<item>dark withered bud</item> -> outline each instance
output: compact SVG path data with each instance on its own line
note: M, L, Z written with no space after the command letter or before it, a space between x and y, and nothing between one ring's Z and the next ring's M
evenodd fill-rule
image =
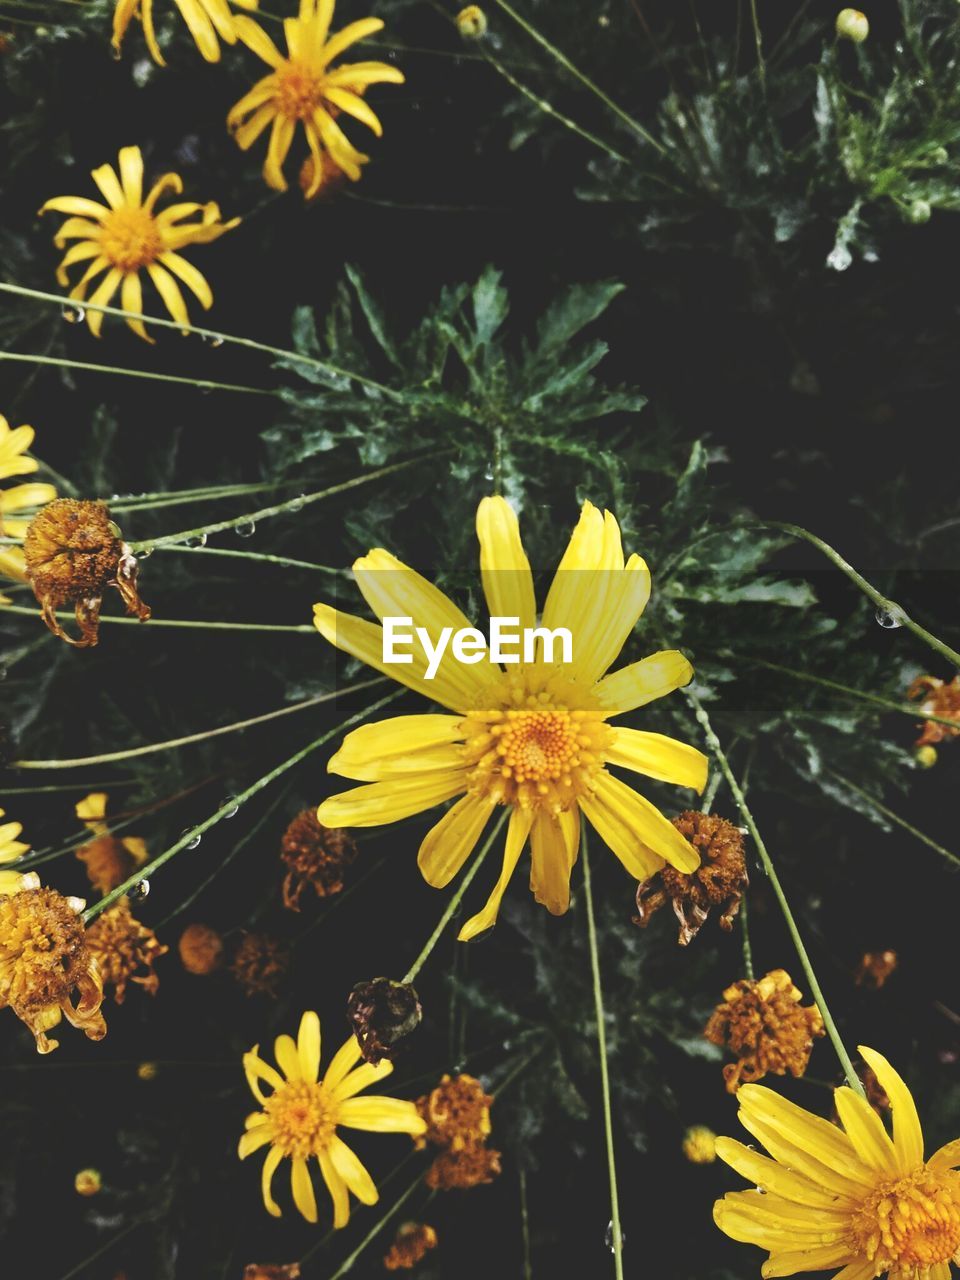
M348 999L347 1014L365 1061L375 1066L384 1058L393 1061L400 1041L416 1029L422 1019L422 1007L414 986L383 977L378 977L372 980L359 983L353 988Z

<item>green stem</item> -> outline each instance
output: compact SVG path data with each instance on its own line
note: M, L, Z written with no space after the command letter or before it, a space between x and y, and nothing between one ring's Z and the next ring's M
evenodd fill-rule
M402 979L403 983L412 983L415 979L439 940L449 922L459 907L466 892L510 814L510 808L505 806L493 829L487 838L448 904L432 934L428 939L417 958Z
M739 909L739 916L742 940L742 950L745 978L750 981L755 978L748 922L748 901L745 895L741 901Z
M911 717L915 721L920 719L937 723L960 730L960 721L922 712L917 705L902 703L871 693L853 688L827 678L795 670L763 659L748 656L747 660L770 670L788 675L797 680L815 684Z
M774 866L739 783L732 770L704 707L695 693L688 687L684 692L704 732L707 741L723 772L741 814L752 836L763 866L769 879L797 952L811 992L821 1014L828 1035L840 1061L850 1087L861 1096L865 1096L862 1084L857 1076L830 1012L803 941Z
M865 800L880 814L933 850L955 866L960 866L960 857L945 848L876 799L871 794L836 771L830 770L831 775L840 783Z
M190 386L202 390L222 390L262 396L279 396L279 391L191 378L183 376L78 361L62 358L14 352L0 351L0 360L82 370Z
M750 0L751 17L754 35L758 73L762 91L766 94L766 69L762 46L762 39L757 7L757 0Z
M316 634L316 629L310 624L295 625L242 623L234 622L153 618L149 620L148 629L153 630L160 628L181 628L211 630L234 630L252 632L288 632L306 634ZM38 609L22 606L0 604L0 612L15 614L36 618L40 615ZM100 624L144 626L140 619L128 617L100 616ZM56 611L54 617L69 621L74 621L74 614L67 611Z
M615 102L594 82L582 72L558 49L552 44L505 0L495 0L499 7L506 13L533 39L575 78L594 94L612 111L662 156L667 156L667 149L636 120Z
M281 488L294 482L264 482L258 483L212 486L170 492L166 494L145 493L123 497L116 501L109 501L111 513L126 513L135 511L154 510L175 506L228 499Z
M600 972L598 947L587 836L582 830L581 844L589 942L602 1091L604 1127L610 1190L612 1248L616 1280L623 1280L622 1235L620 1223L619 1200L614 1148L611 1097L606 1041L605 1018Z
M280 566L321 572L337 576L350 576L349 570L266 553L249 552L238 549L182 545L184 546L163 546L158 549L165 553L185 553L209 555L247 560L280 565Z
M129 759L176 748L245 729L289 715L337 698L345 694L370 688L383 683L386 677L378 677L355 685L351 685L315 696L298 703L210 730L187 735L179 738L114 752L85 757L47 760L19 760L11 762L9 768L24 770L44 770L81 767Z
M297 496L284 502L260 509L234 518L132 543L131 550L135 552L150 551L162 547L183 543L189 539L252 525L272 517L290 512L298 512L307 506L417 465L426 459L422 455L377 469L311 494ZM453 449L447 449L430 455L431 461L442 455L450 453Z
M343 1262L328 1280L338 1280L349 1272L371 1242L396 1215L402 1207L422 1183L423 1175L419 1173L416 1178L393 1204L377 1221L355 1249Z
M532 1280L531 1244L530 1235L527 1189L527 1178L526 1171L522 1166L519 1171L520 1199L523 1257L523 1272L524 1280Z
M960 669L960 654L912 619L900 605L886 597L871 584L830 545L809 531L793 524L771 521L759 522L765 527L778 529L794 537L807 541L821 552L868 596L881 612L890 615L897 625L904 626L936 652L956 667Z
M170 847L137 871L83 914L84 923L88 924L197 839L224 819L235 814L236 810L272 782L336 736L365 719L398 697L404 690L397 690L367 707L355 713L336 726L328 730L261 777L243 791L231 797L212 815L187 831Z
M292 361L348 379L391 396L398 394L390 388L374 380L316 358L258 342L251 339L190 325L186 331L219 344L224 343L241 346ZM134 319L154 325L183 332L185 327L180 322L136 312L128 311L118 307L85 302L73 304L85 311L92 310L126 319ZM62 296L39 291L8 283L0 283L0 291L51 303L62 307L71 305L70 300ZM209 383L199 383L195 385L215 387L221 384ZM273 392L259 392L263 394L276 394ZM248 389L232 387L233 390Z

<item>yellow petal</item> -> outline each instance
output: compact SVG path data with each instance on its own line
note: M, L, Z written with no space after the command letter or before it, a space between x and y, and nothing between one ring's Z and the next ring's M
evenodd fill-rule
M884 1056L866 1046L858 1046L861 1056L874 1073L891 1103L893 1122L893 1140L900 1162L901 1171L905 1173L916 1169L923 1161L924 1148L922 1131L916 1106L909 1088Z
M331 1139L328 1149L333 1166L348 1188L363 1204L370 1205L375 1204L379 1197L376 1187L368 1171L352 1150L339 1138L339 1137L335 1136Z
M238 1145L238 1155L241 1161L272 1141L273 1135L272 1126L262 1124L247 1130L241 1135Z
M321 107L313 112L311 119L332 159L351 181L358 181L361 176L361 166L368 161L368 157L356 149L328 112Z
M261 1079L268 1084L273 1091L283 1087L285 1081L278 1071L260 1058L258 1051L259 1046L255 1046L253 1050L243 1055L243 1065L248 1084L253 1094L262 1105L266 1100L260 1086Z
M151 262L146 266L151 279L173 319L184 326L184 331L189 328L189 317L183 296L178 286L170 274L155 262Z
M141 0L141 15L145 38L149 52L158 65L165 66L165 61L162 56L156 36L153 18L153 0Z
M142 154L138 146L122 147L119 153L119 168L124 198L127 203L134 206L139 206L142 200L143 192L143 174L144 170Z
M434 888L443 888L457 874L476 845L495 806L495 801L490 797L467 794L451 807L426 835L418 851L418 865L425 880Z
M334 1210L334 1219L333 1224L335 1229L340 1229L346 1226L349 1220L349 1196L345 1183L334 1167L331 1157L326 1150L320 1150L318 1157L322 1175L333 1202Z
M262 78L248 93L238 100L228 113L227 120L227 127L232 130L237 128L244 118L249 116L265 103L274 99L277 87L277 78L273 73Z
M806 1250L789 1250L772 1252L770 1259L761 1266L761 1275L764 1280L770 1280L774 1277L790 1276L801 1272L825 1270L848 1263L851 1259L851 1247L842 1243L824 1245Z
M276 115L273 121L263 172L267 185L276 190L284 192L287 188L287 183L282 171L294 134L295 122L284 116Z
M463 767L463 748L454 744L463 743L462 721L458 716L439 715L400 716L360 727L347 735L337 752L328 762L328 771L360 781L377 781L417 772L421 773Z
M142 292L138 273L126 273L123 278L121 293L121 306L123 310L142 314L143 310ZM147 332L142 321L127 316L126 322L133 332L151 344L154 341Z
M323 55L320 61L320 67L324 68L349 46L383 29L384 23L381 19L373 18L366 18L351 23L331 38L323 48Z
M75 808L76 816L81 820L87 823L100 821L105 817L108 798L108 794L103 792L89 793L89 795L76 803Z
M465 770L451 770L369 784L328 798L318 808L317 816L322 825L330 827L365 827L382 825L409 817L450 799L465 789L467 776Z
M600 571L598 586L601 598L595 607L595 625L581 629L586 632L580 639L580 655L575 654L575 663L579 678L588 683L597 681L615 661L643 612L649 599L651 588L651 577L648 567L641 557L633 555L622 570Z
M511 813L506 838L501 874L483 909L465 922L458 934L458 941L469 941L495 924L503 895L516 867L528 837L533 819L533 811L515 807Z
M121 207L126 203L121 185L116 173L110 164L104 164L93 170L91 176L103 195L111 209L116 209Z
M296 1044L290 1035L284 1034L276 1038L274 1048L274 1055L279 1066L287 1080L299 1081L301 1077L300 1062Z
M110 211L107 207L90 199L82 197L63 196L53 198L44 203L39 211L41 215L49 210L93 219L97 222L101 221Z
M341 111L364 124L378 137L382 136L383 130L380 120L364 99L349 90L332 86L328 86L325 91L324 97Z
M569 909L570 876L578 854L579 830L579 812L573 807L557 816L541 811L536 815L530 831L531 855L530 887L537 902L545 906L552 915L562 915Z
M947 1143L943 1146L933 1155L928 1163L931 1168L938 1170L946 1170L960 1167L960 1137Z
M337 1087L351 1070L361 1059L361 1050L355 1036L350 1036L337 1051L328 1066L322 1082L325 1088L331 1091Z
M270 102L256 110L243 125L236 129L234 136L236 143L244 150L249 149L275 117L276 109L274 103Z
M413 1102L382 1096L350 1098L342 1102L338 1108L337 1123L344 1127L373 1132L403 1132L417 1137L427 1129Z
M213 302L213 296L209 284L204 276L194 265L177 253L168 251L159 256L159 261L191 289L200 302L204 309L209 309Z
M660 734L613 726L610 742L604 753L607 763L627 768L656 779L701 792L706 784L709 760L707 756L694 747Z
M242 42L264 61L275 68L284 60L282 55L265 31L252 19L244 15L234 15L234 23L238 36Z
M783 1137L771 1126L760 1120L756 1115L741 1111L740 1118L743 1125L767 1150L775 1160L841 1196L858 1199L862 1198L865 1186L869 1186L874 1178L872 1172L855 1161L845 1166L842 1172L810 1153L806 1149Z
M345 64L327 73L325 80L326 84L340 86L355 90L365 88L374 83L388 83L401 84L405 82L405 76L398 68L381 62L370 61L361 63Z
M307 1011L302 1016L298 1034L297 1047L302 1078L308 1082L317 1082L321 1056L321 1029L318 1016L315 1012Z
M282 1158L282 1153L278 1147L271 1147L265 1159L262 1170L261 1185L262 1195L266 1209L273 1217L281 1217L280 1207L272 1197L272 1179Z
M212 63L220 60L220 48L215 31L207 13L196 0L174 0L203 58Z
M124 278L122 272L116 269L110 269L89 299L90 304L108 306ZM87 321L89 329L94 336L99 337L104 317L103 311L87 310Z
M381 1082L393 1072L393 1064L386 1058L377 1064L363 1063L347 1074L331 1091L334 1101L340 1103L351 1098L372 1085Z
M57 268L57 280L61 286L66 287L69 280L66 269L80 261L86 261L99 255L100 251L99 244L88 241L83 241L71 247L64 256Z
M316 1199L306 1160L301 1157L293 1157L291 1168L291 1190L296 1208L309 1223L316 1223L318 1219Z
M536 606L533 581L530 565L522 544L517 516L511 507L501 496L483 497L477 510L476 528L480 546L480 563L482 583L490 616L517 617L521 628L536 627Z
M857 1154L850 1140L837 1126L797 1105L773 1090L761 1085L747 1084L740 1089L737 1099L741 1109L741 1121L746 1116L754 1115L789 1141L826 1163L846 1173L850 1172L848 1166L857 1164Z
M580 797L580 806L594 827L631 874L640 881L649 878L665 861L684 873L695 871L700 861L697 851L664 816L657 808L626 784L605 771L598 773L594 792Z
M877 1172L896 1176L900 1166L896 1150L879 1117L868 1103L846 1085L834 1090L835 1105L842 1124L861 1161Z
M737 1172L766 1191L785 1197L799 1204L808 1205L816 1209L832 1208L838 1204L849 1204L802 1174L786 1168L775 1161L733 1139L721 1137L716 1140L716 1155Z
M653 654L605 677L596 684L594 691L610 717L633 710L668 694L690 682L694 674L691 664L678 650L668 650Z

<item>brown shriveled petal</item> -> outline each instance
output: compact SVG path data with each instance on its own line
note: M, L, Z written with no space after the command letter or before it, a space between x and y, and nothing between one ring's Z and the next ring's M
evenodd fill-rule
M245 1268L243 1275L243 1280L299 1280L301 1273L298 1262L284 1265L274 1264L248 1264Z
M402 1040L417 1028L422 1019L422 1007L416 991L412 985L383 977L355 984L348 998L347 1016L356 1037L364 1060L372 1065L376 1065L385 1058L392 1061Z
M209 975L222 964L224 947L222 938L216 930L202 923L196 922L187 926L181 935L178 945L178 952L184 968L190 973L201 976Z
M405 1269L410 1270L420 1262L428 1252L436 1247L438 1242L437 1234L433 1227L423 1223L408 1222L401 1225L388 1252L383 1259L384 1268L389 1271Z
M307 887L312 888L317 897L324 898L341 892L344 887L345 872L356 857L357 845L347 830L325 827L318 821L315 808L302 811L292 820L284 833L281 843L281 859L289 870L282 885L284 905L290 910L299 911L301 896Z
M104 986L114 988L114 999L117 1004L123 1004L128 983L132 982L142 986L146 994L155 995L159 985L159 978L154 969L155 962L168 952L169 948L159 942L154 932L135 918L126 899L122 899L117 905L101 914L87 930L87 945L100 970Z
M230 965L232 975L247 996L265 995L274 996L289 967L290 949L277 939L263 933L246 933L235 952Z
M919 701L919 710L922 714L935 715L945 719L960 721L960 673L949 682L927 675L917 677L908 689L907 698ZM935 744L960 735L960 729L929 720L923 724L922 732L915 745L920 746Z
M428 1142L436 1146L455 1151L484 1142L491 1132L490 1108L494 1098L486 1094L479 1080L464 1073L456 1076L445 1074L436 1088L416 1101L417 1110L428 1126L425 1135L416 1141L420 1148Z
M637 914L633 922L645 928L655 913L669 901L680 924L678 943L684 947L694 939L714 906L723 908L717 922L724 931L731 930L745 891L749 886L742 832L725 818L687 810L672 820L673 824L700 853L701 861L696 871L686 875L667 864L654 876L638 885L636 894Z
M41 510L29 525L23 542L27 578L40 605L45 623L53 633L75 647L91 647L98 642L99 620L104 590L111 585L118 590L129 614L147 621L151 610L141 601L137 589L138 564L129 546L121 540L104 502L56 499ZM63 630L55 612L66 605L73 605L80 637L72 637Z
M426 1186L436 1190L467 1189L492 1182L501 1172L501 1153L482 1144L472 1144L458 1151L445 1151L438 1155L425 1176Z

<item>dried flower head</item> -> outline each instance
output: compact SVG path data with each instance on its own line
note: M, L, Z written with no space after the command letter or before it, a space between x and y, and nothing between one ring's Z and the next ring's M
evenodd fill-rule
M299 1280L301 1273L298 1262L284 1265L274 1264L250 1264L246 1266L243 1275L243 1280Z
M501 1173L501 1153L483 1144L476 1144L457 1151L444 1151L437 1156L425 1176L426 1185L435 1190L464 1190L490 1183Z
M76 647L91 647L98 642L99 618L103 595L108 586L114 586L120 593L128 612L144 621L150 617L150 609L141 601L137 591L138 564L128 545L122 541L104 502L57 499L44 508L32 521L25 536L24 549L27 577L41 606L44 621L53 633ZM65 605L73 605L80 634L78 639L65 633L56 617L56 610Z
M921 676L914 680L908 690L908 698L919 701L919 712L960 722L960 673L949 682L927 675ZM960 728L956 728L933 721L926 721L916 744L919 748L960 736Z
M687 1160L696 1164L710 1164L716 1160L716 1134L706 1126L698 1125L689 1127L686 1131L683 1140L682 1147L683 1153Z
M154 969L155 962L170 950L159 942L153 931L135 918L126 899L122 899L113 907L102 913L87 930L87 944L100 969L104 987L114 987L114 998L117 1004L123 1003L128 984L132 982L143 987L146 993L155 995L159 985L159 978Z
M76 815L94 835L94 839L77 850L76 857L84 863L92 887L105 895L129 878L133 871L147 861L147 847L142 839L135 837L116 838L110 832L106 819L108 793L98 792L90 794L76 804Z
M157 1063L153 1061L144 1061L138 1065L136 1074L139 1079L144 1082L149 1082L153 1080L157 1077L159 1070Z
M728 1092L735 1093L743 1082L753 1083L769 1073L782 1075L789 1071L796 1077L802 1076L807 1066L815 1039L826 1034L822 1019L816 1006L801 1006L802 993L795 987L786 971L777 968L758 980L739 980L724 990L723 1001L712 1014L704 1033L708 1041L727 1048L737 1056L738 1062L725 1065L723 1072Z
M857 985L867 985L876 990L882 987L898 966L898 956L896 951L888 949L881 951L865 952L859 962L855 978Z
M416 991L412 985L383 977L355 984L348 999L347 1014L365 1061L375 1065L385 1058L393 1060L401 1040L415 1030L422 1020L422 1007Z
M730 930L749 882L741 831L724 818L695 811L685 811L672 820L674 826L700 853L701 861L697 870L687 874L666 863L653 877L638 885L636 899L638 914L633 920L642 927L646 927L655 912L669 900L680 925L678 942L685 947L696 936L713 907L724 907L717 923L726 931ZM660 887L653 887L659 875Z
M420 1223L408 1222L401 1225L388 1252L383 1259L385 1270L392 1271L403 1269L411 1269L419 1263L429 1251L435 1248L438 1242L437 1233L431 1225Z
M205 976L216 970L222 964L224 944L219 932L206 925L198 922L187 926L180 938L178 946L179 955L184 968L189 972L196 975Z
M283 884L283 904L290 910L299 911L301 894L309 885L320 899L340 893L344 886L344 873L356 856L356 843L346 830L324 827L319 821L315 809L306 809L299 813L291 822L284 833L281 843L281 859L289 869Z
M93 1168L85 1168L77 1172L74 1181L74 1186L76 1193L84 1197L91 1197L99 1193L102 1187L102 1178L100 1172Z
M266 995L274 996L289 967L290 951L283 943L267 934L257 933L246 933L238 946L230 965L233 976L247 996Z
M455 1151L484 1142L491 1132L490 1108L494 1098L486 1094L479 1080L467 1074L451 1075L445 1074L434 1090L417 1101L417 1109L426 1122L428 1127L420 1146L428 1142L439 1147Z
M57 1041L49 1040L46 1033L59 1024L62 1017L95 1041L107 1034L101 1010L103 991L99 971L87 945L81 913L85 904L80 899L64 897L50 888L33 887L0 898L0 1008L9 1006L35 1035L38 1052L44 1055L57 1047ZM79 997L75 1007L70 1000L75 988Z

